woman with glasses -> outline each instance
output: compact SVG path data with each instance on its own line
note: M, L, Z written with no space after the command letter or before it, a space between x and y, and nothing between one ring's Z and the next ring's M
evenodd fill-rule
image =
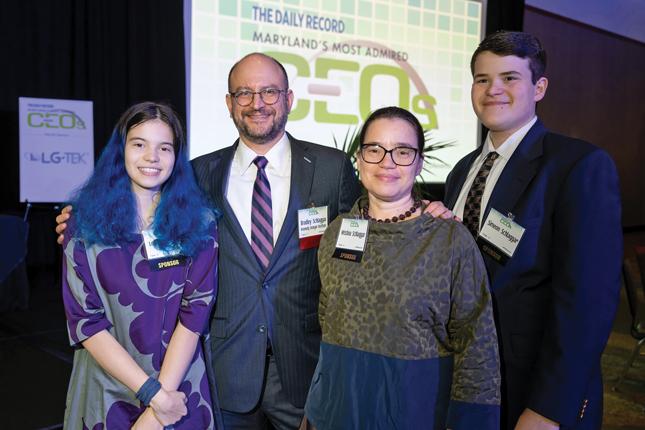
M344 429L499 429L500 380L497 342L486 272L479 250L466 228L454 221L436 219L423 212L424 204L413 192L414 177L422 171L424 132L415 116L399 107L387 107L372 112L361 130L358 163L359 177L368 194L357 201L350 213L341 215L330 224L321 241L318 256L322 284L320 297L319 314L323 335L319 360L311 385L305 409L309 423L319 430Z

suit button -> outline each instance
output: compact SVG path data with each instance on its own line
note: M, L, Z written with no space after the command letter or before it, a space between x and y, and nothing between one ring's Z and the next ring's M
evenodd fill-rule
M262 284L262 288L265 289L267 289L269 286L269 284L265 282L265 283Z
M261 324L257 326L257 332L261 333L265 333L266 331L266 326L263 324Z

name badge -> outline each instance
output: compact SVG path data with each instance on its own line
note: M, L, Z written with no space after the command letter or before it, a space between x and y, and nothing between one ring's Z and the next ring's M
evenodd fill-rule
M183 265L187 261L185 257L179 254L179 250L173 249L166 251L157 248L153 243L156 238L151 230L143 230L142 233L144 245L148 262L151 268L156 271L162 270L177 266Z
M300 244L300 249L303 250L311 248L318 247L322 236L328 225L328 206L321 206L319 207L306 208L298 211L298 225Z
M336 247L332 257L354 262L358 263L362 260L367 240L369 222L367 220L357 219L343 219L336 243Z
M484 222L477 241L481 249L492 258L502 264L504 264L513 256L525 230L525 228L515 222L511 217L505 216L496 210L491 208L488 216Z

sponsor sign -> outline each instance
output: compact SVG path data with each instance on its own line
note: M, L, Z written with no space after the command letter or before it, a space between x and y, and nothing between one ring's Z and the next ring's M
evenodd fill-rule
M64 202L69 198L72 191L83 183L92 171L94 164L93 139L93 110L91 101L47 99L19 97L20 174L20 201L41 202Z

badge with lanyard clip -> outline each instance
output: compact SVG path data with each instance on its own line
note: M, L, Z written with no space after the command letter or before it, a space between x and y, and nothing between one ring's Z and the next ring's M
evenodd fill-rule
M179 249L172 249L167 251L157 248L153 243L156 238L152 230L148 229L142 231L143 241L147 259L151 269L155 271L163 270L178 266L184 265L186 261L186 257L181 255Z

